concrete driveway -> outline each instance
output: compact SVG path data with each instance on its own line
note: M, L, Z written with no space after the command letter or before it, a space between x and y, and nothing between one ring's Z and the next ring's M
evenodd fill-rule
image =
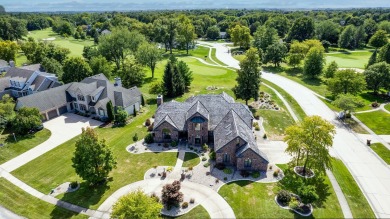
M44 123L44 127L51 131L51 135L48 140L5 163L0 166L2 168L8 172L11 172L16 169L20 167L34 159L49 151L63 143L80 134L81 134L82 129L89 126L95 128L102 124L101 122L74 114L70 113L67 113L48 121Z
M203 206L209 214L210 218L235 218L235 215L232 209L226 201L217 192L210 188L203 185L187 181L183 181L181 184L181 192L187 197L191 197L195 199L197 204L198 203ZM130 184L121 188L114 193L103 202L99 207L95 214L92 218L100 218L109 219L112 211L112 207L117 201L122 196L127 194L140 188L147 194L157 193L157 194L161 191L163 186L168 183L172 183L174 180L147 179ZM102 215L101 212L105 212Z

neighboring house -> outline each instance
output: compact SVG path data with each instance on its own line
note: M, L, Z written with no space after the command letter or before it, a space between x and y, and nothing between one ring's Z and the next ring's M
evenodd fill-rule
M166 142L183 140L187 140L189 144L193 145L212 144L216 153L216 162L228 165L236 166L238 170L258 170L267 171L268 161L266 157L259 149L252 131L253 115L247 106L240 103L236 103L232 97L223 92L221 95L200 95L192 97L183 102L178 102L174 101L163 103L161 95L157 101L159 107L155 114L155 119L153 133L155 142Z
M8 94L15 98L17 98L29 95L59 86L61 85L57 77L53 74L48 73L44 72L40 65L38 64L36 65L32 65L20 67L10 67L2 78L0 78L0 99L3 95Z
M67 112L74 112L76 111L88 114L103 120L107 118L107 110L106 106L109 101L111 101L114 107L123 107L129 115L133 114L135 110L139 111L142 100L142 95L137 87L135 87L128 89L122 87L120 79L116 78L115 84L111 84L109 80L102 74L97 75L86 78L80 82L73 82L48 90L24 97L18 98L16 105L16 111L22 107L35 107L40 110L43 120L49 120Z
M2 75L2 73L7 71L11 66L10 65L7 61L0 59L0 75Z
M227 33L225 32L220 32L220 39L226 39L227 37Z
M111 31L110 31L106 29L102 31L101 34L102 35L106 35L111 34Z

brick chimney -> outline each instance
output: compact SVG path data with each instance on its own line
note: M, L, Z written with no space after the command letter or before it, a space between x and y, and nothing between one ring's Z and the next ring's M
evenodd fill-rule
M12 60L9 61L9 66L11 67L15 67L15 62Z
M162 103L163 105L163 95L158 95L157 98L157 104L158 108Z

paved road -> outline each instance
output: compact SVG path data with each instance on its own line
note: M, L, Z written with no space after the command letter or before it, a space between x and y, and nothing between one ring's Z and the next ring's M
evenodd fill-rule
M0 167L6 171L11 172L16 169L47 152L53 149L63 143L80 134L81 134L81 129L87 127L87 126L96 127L102 124L101 122L77 115L72 113L68 113L48 121L44 123L44 127L51 131L51 135L49 139L37 146L3 164Z
M295 98L307 115L318 115L337 125L335 139L334 137L333 153L337 155L344 163L350 171L366 196L378 218L390 218L390 170L385 163L380 159L360 140L356 134L346 129L335 120L335 113L331 110L308 89L300 84L278 75L263 72L263 77L286 90L289 94Z
M318 115L331 122L337 126L332 153L341 159L347 167L364 193L378 218L390 218L390 168L370 149L362 142L356 134L346 129L336 121L334 112L327 107L311 90L291 80L275 74L263 72L262 77L281 87L288 93L295 98L307 115ZM222 45L218 45L216 55L219 60L232 67L238 68L238 61L233 58L227 53L227 49Z

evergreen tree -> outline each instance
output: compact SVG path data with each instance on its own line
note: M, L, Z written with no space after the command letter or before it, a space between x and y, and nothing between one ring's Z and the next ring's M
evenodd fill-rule
M378 58L378 62L380 62L384 61L388 63L389 65L390 63L390 43L388 43L382 47L379 51Z
M177 67L182 76L184 80L185 87L187 90L190 86L193 79L192 72L187 64L183 61L179 61L177 64Z
M163 80L163 84L165 91L166 95L169 97L174 97L173 86L172 77L174 69L174 64L171 62L173 61L169 61L165 67L164 71Z
M260 77L259 64L258 60L259 60L256 49L252 48L247 51L246 56L240 63L240 69L236 71L238 75L236 79L237 85L232 89L235 94L236 98L242 99L246 101L247 105L249 100L253 97L256 101L258 99L258 95L260 83Z
M337 71L338 67L337 63L334 61L332 61L326 69L325 72L325 77L328 78L333 78L336 71Z
M366 67L367 68L372 65L376 63L377 61L377 48L370 57L368 63Z
M114 121L115 119L114 109L111 101L107 102L106 106L107 110L107 114L109 122Z

